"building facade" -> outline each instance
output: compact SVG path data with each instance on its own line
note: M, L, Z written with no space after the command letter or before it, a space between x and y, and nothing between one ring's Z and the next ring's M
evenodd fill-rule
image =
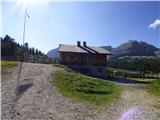
M73 68L79 71L88 75L100 77L105 77L106 75L107 56L107 55L111 55L111 53L105 49L100 47L92 47L87 45L84 41L82 46L79 40L77 43L77 45L68 45L60 44L59 47L59 53L60 63L64 64Z

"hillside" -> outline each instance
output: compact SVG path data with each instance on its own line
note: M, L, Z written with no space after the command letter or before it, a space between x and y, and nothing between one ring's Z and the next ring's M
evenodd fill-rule
M145 42L140 41L140 42L134 40L130 40L127 42L122 44L115 48L113 48L110 46L101 46L104 48L111 51L113 55L114 56L110 57L116 59L117 58L129 56L130 57L137 56L135 57L142 56L147 56L145 57L151 56L155 56L155 53L157 53L156 51L160 50L154 46L149 44Z
M4 38L0 37L1 41L1 59L4 60L9 60L22 61L29 62L46 63L53 63L54 61L46 56L45 54L36 48L32 47L30 47L28 43L24 43L24 46L19 44L19 43L16 42L14 38L13 38L8 35L7 34Z
M59 48L55 48L55 49L50 50L47 54L48 57L56 59L54 58L57 58L59 56L58 49Z

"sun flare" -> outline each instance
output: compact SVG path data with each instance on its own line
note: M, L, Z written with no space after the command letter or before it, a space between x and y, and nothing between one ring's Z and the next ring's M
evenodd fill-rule
M18 2L23 3L34 3L38 2L43 3L47 3L47 0L18 0Z
M18 0L17 4L19 5L22 4L23 6L24 9L28 4L39 3L48 4L48 1L46 0Z

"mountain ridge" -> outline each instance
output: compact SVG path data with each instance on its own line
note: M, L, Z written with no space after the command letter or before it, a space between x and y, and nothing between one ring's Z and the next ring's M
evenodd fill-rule
M114 48L113 48L110 46L102 46L103 48L108 50L111 51L112 55L113 54L110 58L115 59L122 57L128 56L129 57L138 56L136 57L141 56L155 56L155 52L159 51L160 49L148 43L142 41L130 40L127 42L123 43L118 46Z
M130 40L127 42L123 43L118 46L114 48L111 46L100 46L103 48L109 51L113 54L110 58L112 59L116 59L127 56L133 57L131 56L154 56L158 53L160 53L157 51L160 51L160 48L158 48L148 43L141 41L134 40ZM59 56L58 49L59 48L55 48L55 49L50 50L47 54L48 57L53 58L57 58Z

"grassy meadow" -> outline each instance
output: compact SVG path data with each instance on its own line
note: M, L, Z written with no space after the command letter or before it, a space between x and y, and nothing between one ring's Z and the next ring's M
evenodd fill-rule
M106 81L102 81L102 80L77 73L73 73L65 71L59 71L54 75L55 79L54 81L53 81L62 94L66 96L70 97L75 100L88 103L94 105L103 105L117 98L120 94L122 90L122 87L111 82Z
M19 63L16 61L11 61L1 60L1 68L12 67L13 66L15 66Z
M160 79L158 79L154 81L150 86L151 93L155 95L156 96L160 96Z
M149 85L149 89L151 94L155 95L156 97L160 97L160 79L155 80L154 82L151 82L153 83ZM160 101L159 101L153 106L160 109Z

